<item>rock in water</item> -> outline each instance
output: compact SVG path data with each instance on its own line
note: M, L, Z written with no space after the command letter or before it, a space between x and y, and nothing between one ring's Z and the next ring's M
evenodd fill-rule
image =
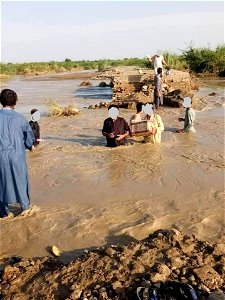
M56 246L52 246L51 251L54 256L59 257L60 256L60 252L58 248Z
M98 86L101 87L107 87L108 86L106 82L102 81L103 82L100 82Z

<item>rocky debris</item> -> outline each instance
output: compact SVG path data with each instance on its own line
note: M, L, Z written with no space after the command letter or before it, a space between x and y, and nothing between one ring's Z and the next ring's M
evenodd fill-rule
M213 92L208 95L210 96L216 96L218 94L215 92Z
M80 83L80 86L92 86L92 83L89 81L84 81Z
M217 244L214 249L213 254L214 255L220 256L221 255L225 255L225 249L224 244Z
M197 268L193 270L193 272L202 283L203 281L205 285L210 289L215 289L219 288L222 283L223 283L223 279L221 278L219 273L214 270L215 269L210 266L202 266L204 267Z
M102 107L107 108L108 108L111 103L109 102L100 102L99 104L91 105L87 108L90 109L104 108Z
M140 242L133 242L126 246L122 245L101 247L91 251L87 251L80 257L68 264L62 264L59 258L53 258L49 257L32 259L22 259L14 263L8 259L8 263L4 268L0 275L0 291L2 299L21 299L25 300L36 299L46 299L47 294L49 299L75 299L99 299L103 300L110 299L136 299L136 291L137 287L147 285L149 286L157 282L172 280L191 284L198 294L201 300L206 299L215 300L224 299L225 285L225 255L223 250L225 245L218 245L198 240L193 236L187 236L176 230L158 230Z
M100 73L97 77L98 79L103 78L111 78L113 87L113 102L135 102L140 101L145 103L153 101L154 81L154 74L153 70L145 69L140 72L140 68L130 67L119 67L117 68L108 69L104 72ZM198 90L199 82L191 76L188 72L184 72L175 70L171 70L170 75L163 75L163 84L164 104L168 106L175 107L181 107L182 105L183 98L188 96L192 98L193 107L197 107L199 104L199 100L194 95L195 91Z
M107 108L111 105L113 104L118 106L119 108L123 108L135 110L136 108L136 103L132 101L127 102L129 101L123 102L124 101L120 101L116 102L112 102L114 103L108 102L101 102L97 104L93 105L91 105L87 108L89 109L106 108Z

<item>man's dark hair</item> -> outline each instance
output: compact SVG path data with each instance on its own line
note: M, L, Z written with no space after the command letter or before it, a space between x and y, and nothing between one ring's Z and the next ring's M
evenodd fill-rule
M148 102L144 104L148 104L152 105L152 109L154 110L155 109L155 105L154 102Z
M38 109L32 109L31 111L31 115L38 111Z
M118 109L119 111L119 107L116 105L113 104L109 106L108 109L109 111L109 109L114 107Z
M160 66L157 70L157 74L161 74L162 72L162 68Z
M4 89L4 91L3 89L0 95L0 102L4 108L5 107L7 106L11 107L15 106L18 100L17 95L13 90L8 89Z
M141 102L137 102L136 107L137 113L141 112L142 111L142 107L143 103Z

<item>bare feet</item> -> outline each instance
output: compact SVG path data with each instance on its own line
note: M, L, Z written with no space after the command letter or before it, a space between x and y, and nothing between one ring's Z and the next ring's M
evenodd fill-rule
M30 216L39 211L40 209L39 207L35 205L31 205L29 208L23 211L22 212L20 215L21 216Z
M0 220L6 220L14 218L14 214L11 212L9 212L8 215L2 218L0 218Z

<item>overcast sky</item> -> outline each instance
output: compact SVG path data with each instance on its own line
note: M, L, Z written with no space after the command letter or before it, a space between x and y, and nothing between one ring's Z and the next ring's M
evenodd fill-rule
M152 54L159 49L179 53L179 49L184 49L191 41L195 42L194 46L199 47L209 46L213 48L220 44L224 43L224 2L206 1L189 1L183 2L163 1L125 1L113 2L101 1L97 2L57 1L36 1L32 2L20 1L2 2L1 13L2 36L1 41L1 62L18 62L62 60L69 58L73 60L89 60L105 58L143 57L147 54Z

